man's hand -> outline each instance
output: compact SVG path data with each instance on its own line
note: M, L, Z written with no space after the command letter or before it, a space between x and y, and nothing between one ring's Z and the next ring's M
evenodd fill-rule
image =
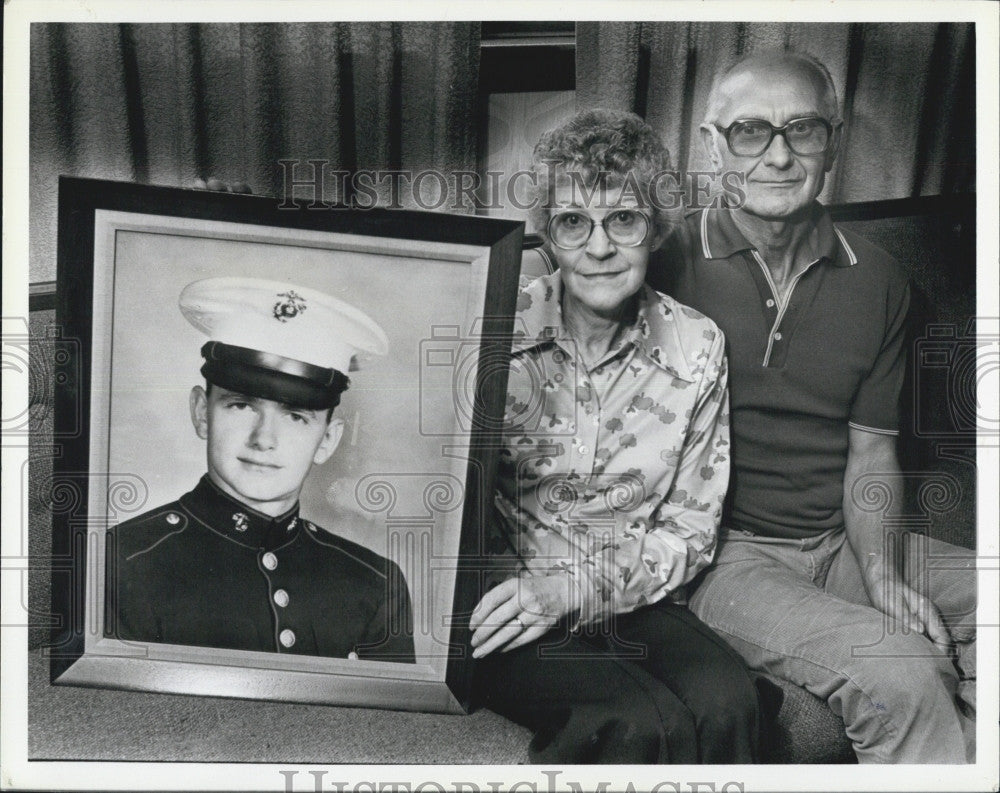
M866 479L876 482L886 494L883 512L904 502L901 474L895 448L895 436L862 430L852 426L849 430L849 446L844 482L844 514L846 531L851 548L858 562L866 590L873 605L900 625L904 631L911 630L926 636L947 655L951 645L951 639L934 604L906 583L893 561L885 556L887 529L883 522L883 515L862 506L863 501L852 491L857 483Z
M566 573L545 576L527 576L508 579L488 592L477 605L470 619L470 628L473 632L471 643L474 649L473 658L481 658L499 648L505 652L538 639L554 626L561 618L578 608L578 589Z
M950 652L952 640L935 605L905 582L897 572L880 557L873 555L861 565L863 578L868 595L874 606L901 625L904 631L910 630L925 635L946 654Z

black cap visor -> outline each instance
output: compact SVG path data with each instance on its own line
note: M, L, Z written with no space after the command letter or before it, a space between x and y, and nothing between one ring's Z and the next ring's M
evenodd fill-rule
M349 379L336 369L323 368L279 356L250 349L212 341L205 344L201 351L206 360L200 371L209 383L247 395L271 400L306 409L328 409L336 407L340 401L340 395L347 387Z

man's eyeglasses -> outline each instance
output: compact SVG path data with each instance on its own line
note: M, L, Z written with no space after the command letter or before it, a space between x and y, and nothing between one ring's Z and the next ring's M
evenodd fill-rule
M767 150L776 135L781 135L792 152L799 155L817 155L825 152L832 136L833 127L827 120L817 117L805 117L791 120L781 127L775 127L766 121L758 119L740 119L725 128L713 124L725 137L730 150L734 155L750 157L761 155Z
M566 211L551 216L547 227L548 237L553 244L561 249L570 250L581 248L588 243L596 223L588 214L577 211ZM638 247L645 240L649 230L649 219L642 213L633 209L614 210L599 222L610 241L616 245L626 247Z

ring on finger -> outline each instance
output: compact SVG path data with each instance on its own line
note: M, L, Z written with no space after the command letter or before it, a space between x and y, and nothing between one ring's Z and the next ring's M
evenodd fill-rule
M514 621L519 625L522 630L526 629L527 627L519 615L514 617Z

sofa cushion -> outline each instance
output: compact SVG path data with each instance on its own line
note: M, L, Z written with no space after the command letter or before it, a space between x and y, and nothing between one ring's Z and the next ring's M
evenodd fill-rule
M769 675L762 675L781 695L775 719L767 694L762 692L762 712L769 729L763 737L762 759L765 763L788 764L824 763L828 764L857 762L851 744L845 733L843 721L831 711L825 702L794 683Z

